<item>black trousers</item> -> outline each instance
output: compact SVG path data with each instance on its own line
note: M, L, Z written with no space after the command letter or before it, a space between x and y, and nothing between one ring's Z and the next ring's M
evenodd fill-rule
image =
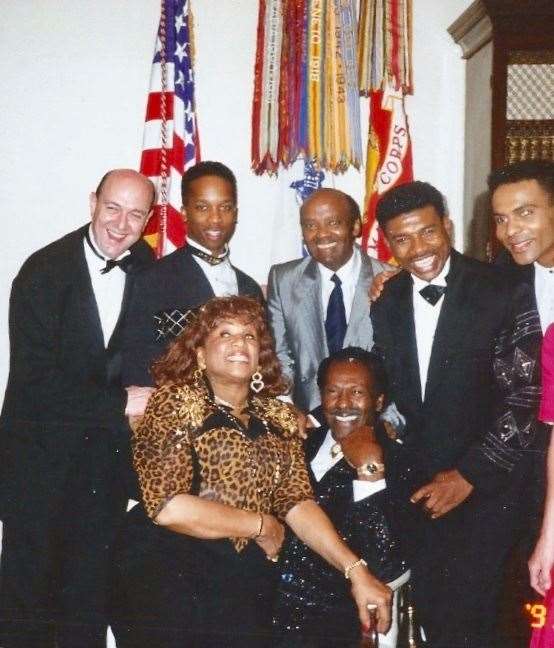
M419 548L413 553L412 580L416 610L427 637L429 648L491 648L496 646L495 627L497 623L499 591L508 553L518 539L521 511L517 497L498 499L474 499L436 520L424 519L422 512L419 533L413 536Z
M113 445L113 438L108 431L90 432L81 449L68 463L62 478L53 481L58 485L50 487L44 464L31 465L27 475L20 479L14 494L15 504L3 520L3 547L0 566L0 647L7 648L100 648L106 647L108 589L112 544L125 512L127 497L126 489L121 479L121 457ZM52 459L52 473L60 469Z
M119 648L271 648L271 613L277 574L275 565L267 560L261 549L252 542L238 554L228 540L202 541L178 534L154 525L146 516L141 506L136 506L129 514L116 546L110 622Z

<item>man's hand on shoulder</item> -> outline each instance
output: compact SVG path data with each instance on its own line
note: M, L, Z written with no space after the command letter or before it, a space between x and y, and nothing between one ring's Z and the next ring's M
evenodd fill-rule
M385 285L388 280L400 272L400 268L397 269L385 270L374 276L373 280L369 287L368 294L370 302L375 302L381 295Z
M416 504L421 502L425 511L434 519L443 516L450 511L458 506L469 497L474 488L461 474L458 470L453 469L440 472L436 474L433 480L416 491L410 499L412 503Z
M130 418L135 417L139 417L143 415L150 396L154 392L154 387L140 386L133 386L135 385L126 388L127 394L127 402L125 410L125 415Z

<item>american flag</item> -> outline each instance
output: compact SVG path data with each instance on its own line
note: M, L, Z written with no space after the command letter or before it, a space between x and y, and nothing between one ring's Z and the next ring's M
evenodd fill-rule
M180 185L183 172L200 160L200 152L195 109L195 93L193 63L192 15L189 0L161 0L161 14L151 75L150 90L148 98L140 170L156 184L158 196L153 215L145 231L145 238L155 250L158 258L185 244L185 230L180 213L181 202Z

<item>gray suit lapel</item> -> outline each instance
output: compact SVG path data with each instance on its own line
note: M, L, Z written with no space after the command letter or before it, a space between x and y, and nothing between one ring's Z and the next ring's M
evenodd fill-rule
M328 354L326 339L323 322L325 318L321 298L321 277L316 263L312 258L293 288L292 297L293 306L297 314L295 321L297 340L302 340L302 344L310 344L312 348L302 348L303 355L311 355L315 358L324 357Z
M370 348L373 335L373 331L370 316L370 310L368 296L368 289L373 278L373 272L370 259L362 253L360 271L355 291L347 329L343 346L360 346L362 340L367 342L366 347Z

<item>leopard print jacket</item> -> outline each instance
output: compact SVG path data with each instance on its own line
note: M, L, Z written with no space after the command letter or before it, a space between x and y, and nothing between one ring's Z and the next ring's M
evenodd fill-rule
M178 494L188 493L246 510L271 513L283 519L291 508L301 501L313 498L295 415L287 404L273 398L252 397L248 406L250 421L247 428L224 407L214 402L207 389L186 385L166 385L156 390L150 399L145 414L133 433L133 463L138 476L145 508L150 518L155 518L168 501ZM248 538L230 538L236 550L241 551L248 543Z

